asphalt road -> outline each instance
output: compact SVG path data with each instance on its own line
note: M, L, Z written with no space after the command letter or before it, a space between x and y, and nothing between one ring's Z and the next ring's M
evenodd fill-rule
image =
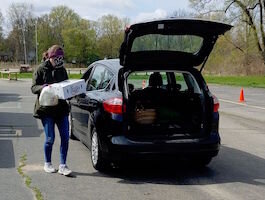
M97 199L113 199L117 200L132 199L175 199L230 200L252 199L259 200L265 200L265 89L244 89L246 104L238 104L239 94L241 88L211 85L210 87L213 92L220 100L221 105L220 110L221 117L220 122L220 131L222 138L222 145L220 153L207 168L199 169L187 166L172 166L169 162L150 166L135 165L133 169L126 169L114 170L106 174L99 173L92 168L88 149L78 141L71 141L69 150L68 165L74 171L73 177L69 178L56 174L47 174L43 172L43 146L44 136L42 127L40 122L32 117L32 112L35 99L30 90L31 80L22 80L16 81L0 80L0 200L11 200L15 199L26 200L33 199L33 192L25 186L23 178L17 173L20 157L25 154L27 158L26 165L23 169L24 173L32 179L32 186L40 190L44 198L49 200L86 199L92 200ZM53 153L53 162L56 167L59 163L59 139L57 135Z

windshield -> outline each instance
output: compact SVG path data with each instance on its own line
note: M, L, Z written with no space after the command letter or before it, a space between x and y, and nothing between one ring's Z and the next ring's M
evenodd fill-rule
M147 34L149 35L144 35L136 38L133 42L132 48L131 51L133 52L148 51L176 51L188 53L192 53L193 54L200 50L200 49L202 45L203 38L198 36L192 35L172 35L152 34Z

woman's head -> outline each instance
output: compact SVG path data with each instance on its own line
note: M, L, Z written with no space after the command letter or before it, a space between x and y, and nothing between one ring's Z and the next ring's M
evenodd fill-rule
M55 67L63 65L64 52L62 48L58 45L54 45L48 49L48 57L52 65Z
M42 61L46 61L48 58L48 52L46 51L42 53Z

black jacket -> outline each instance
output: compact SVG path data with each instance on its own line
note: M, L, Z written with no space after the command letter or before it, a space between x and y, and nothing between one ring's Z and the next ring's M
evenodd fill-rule
M41 63L37 69L34 73L33 78L32 85L31 89L33 94L37 94L37 98L35 103L34 112L34 117L39 118L48 117L52 117L57 119L69 114L69 106L66 100L59 100L59 101L58 105L54 106L40 106L39 101L39 97L44 84L51 84L60 82L68 79L68 76L66 71L64 67L63 66L59 67L53 67L48 59L47 61L46 61L42 63Z

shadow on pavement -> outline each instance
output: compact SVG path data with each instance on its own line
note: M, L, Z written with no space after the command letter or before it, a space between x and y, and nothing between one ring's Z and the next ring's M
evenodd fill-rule
M91 176L111 178L115 177L120 178L119 183L128 184L144 184L148 183L155 184L178 185L203 185L238 182L256 185L265 185L265 159L256 156L239 150L223 146L219 155L219 156L215 158L209 166L204 168L200 168L186 164L175 162L176 163L168 162L164 162L141 163L135 164L119 169L114 169L106 173L97 172L90 174L74 172L72 177L85 176Z
M20 130L22 131L22 135L19 137L39 137L43 131L38 128L37 118L36 120L31 113L16 113L0 112L0 131L1 129L4 130ZM2 137L1 135L1 131L0 132L0 138Z
M0 169L3 168L14 168L15 166L15 160L14 155L13 144L11 140L0 140Z
M20 96L19 98L20 95L15 93L0 93L0 103L8 102L12 101L13 102L17 102L21 100Z
M13 146L12 139L16 138L31 137L39 137L43 131L39 129L38 128L37 120L33 118L32 114L24 113L12 113L0 112L0 169L3 168L14 168L15 166L15 158ZM19 136L15 134L20 133Z

